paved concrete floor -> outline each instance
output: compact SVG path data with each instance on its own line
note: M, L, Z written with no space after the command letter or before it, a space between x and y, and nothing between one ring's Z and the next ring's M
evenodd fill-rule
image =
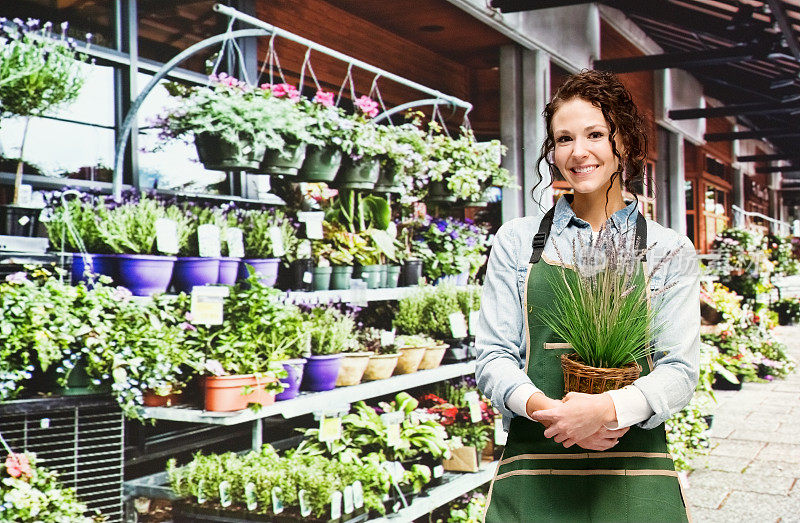
M746 383L741 391L716 391L718 403L713 424L710 455L695 460L696 469L689 475L688 495L693 519L697 523L738 522L800 522L800 372L796 372L785 379L766 383ZM776 328L776 335L787 345L794 358L800 363L800 326Z

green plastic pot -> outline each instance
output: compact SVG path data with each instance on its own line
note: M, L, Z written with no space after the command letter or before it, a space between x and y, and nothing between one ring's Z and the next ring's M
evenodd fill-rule
M334 146L326 146L308 145L306 149L306 153L304 162L298 173L299 180L312 182L332 182L340 168L343 154L339 148Z
M402 267L398 265L389 265L387 268L387 278L385 286L387 288L394 288L398 287L399 280Z
M457 201L457 197L447 186L446 181L437 181L431 182L427 198L426 199L431 202L442 203L453 203Z
M330 285L330 290L345 290L350 288L350 280L353 274L354 268L353 266L333 266L331 274Z
M386 162L380 169L380 175L373 189L378 192L391 193L402 193L400 171L393 162Z
M303 165L306 153L307 144L305 142L293 143L295 144L286 143L282 149L267 149L260 164L260 171L268 174L275 175L295 176Z
M366 266L358 266L356 271L354 272L355 276L365 281L368 289L372 289L379 288L380 285L382 265L368 265Z
M313 275L312 284L312 291L320 291L329 290L331 282L332 267L328 266L322 267L314 267L312 270Z
M380 172L380 162L378 158L365 157L354 161L350 156L345 156L343 160L335 181L337 187L345 189L372 189L379 178Z
M384 264L381 265L379 288L386 288L387 286L388 272L388 266Z
M221 136L209 133L200 133L195 135L195 144L200 161L206 169L228 171L244 171L257 170L266 150L266 146L254 143L240 135L240 141L234 142L223 139Z

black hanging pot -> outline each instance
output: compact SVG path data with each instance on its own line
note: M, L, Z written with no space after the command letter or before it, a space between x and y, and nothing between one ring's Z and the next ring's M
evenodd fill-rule
M241 133L238 141L233 142L225 139L220 134L204 133L197 133L195 137L195 145L197 149L199 159L206 169L212 170L231 171L256 170L265 154L266 146L262 144L258 144Z
M281 149L267 149L258 171L272 175L296 176L303 164L306 156L307 143L303 142L291 143L287 142Z
M32 237L36 236L41 208L9 204L0 206L0 234L10 236Z

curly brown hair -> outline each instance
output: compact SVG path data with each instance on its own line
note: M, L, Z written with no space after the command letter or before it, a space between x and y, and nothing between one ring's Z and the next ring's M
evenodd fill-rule
M601 110L609 128L609 139L613 153L619 161L620 168L612 176L612 185L615 176L620 176L625 189L635 195L635 188L641 184L645 176L645 160L647 156L647 140L644 123L630 93L615 74L596 70L584 70L567 78L544 109L543 114L545 120L547 136L542 146L540 155L536 164L540 179L535 186L543 183L540 168L543 161L549 166L551 177L550 185L561 176L551 159L555 146L552 124L552 119L557 110L566 102L575 98L579 98L590 102ZM617 150L614 138L618 131L626 157L623 159Z

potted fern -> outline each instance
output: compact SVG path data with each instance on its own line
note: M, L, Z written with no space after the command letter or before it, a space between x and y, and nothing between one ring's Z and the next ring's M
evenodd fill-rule
M641 261L643 254L634 249L630 235L614 236L604 228L596 241L572 245L575 253L574 269L565 268L560 251L556 248L561 265L550 281L554 299L553 307L540 309L537 313L543 323L575 351L561 356L565 387L565 393L572 391L593 394L621 388L634 382L640 375L642 368L639 362L652 352L650 341L664 326L656 322L656 310L650 306L650 299L668 290L668 285L648 294L650 276L678 252L680 248L672 250L647 274Z

